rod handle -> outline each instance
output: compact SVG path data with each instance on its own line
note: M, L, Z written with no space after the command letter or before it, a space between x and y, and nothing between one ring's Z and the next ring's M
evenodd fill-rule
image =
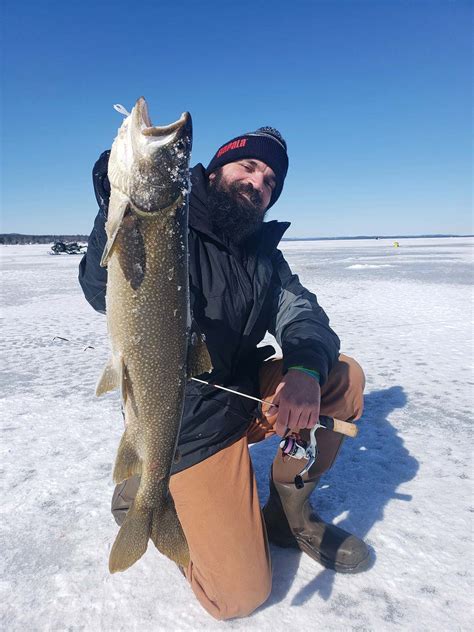
M355 424L348 422L336 419L334 419L334 425L332 429L334 431L353 438L357 436L358 428Z

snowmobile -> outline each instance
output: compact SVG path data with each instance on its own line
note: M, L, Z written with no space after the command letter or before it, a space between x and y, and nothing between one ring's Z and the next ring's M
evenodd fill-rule
M82 254L86 252L88 246L80 245L76 242L72 242L68 243L60 241L56 241L51 248L49 254L53 255L66 254Z

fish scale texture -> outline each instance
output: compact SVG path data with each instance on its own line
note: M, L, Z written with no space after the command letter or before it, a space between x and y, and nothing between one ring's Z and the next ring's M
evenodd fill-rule
M134 290L124 274L121 261L134 256L133 247L127 252L120 251L122 242L118 241L108 264L107 321L114 357L123 364L126 375L123 394L127 444L136 454L141 464L142 480L135 504L137 516L148 510L146 523L139 520L127 522L122 526L111 554L110 567L121 571L136 561L145 552L154 508L171 516L155 529L155 534L161 529L169 529L173 534L180 533L182 537L175 537L169 546L160 546L161 550L177 561L183 558L182 553L173 551L174 546L180 551L186 546L175 510L167 505L167 485L162 483L168 480L181 419L184 393L187 344L187 290L188 278L184 224L185 209L180 208L164 217L158 215L142 219L140 227L146 257L145 272L142 283ZM117 461L116 471L128 466ZM156 534L153 541L160 542Z

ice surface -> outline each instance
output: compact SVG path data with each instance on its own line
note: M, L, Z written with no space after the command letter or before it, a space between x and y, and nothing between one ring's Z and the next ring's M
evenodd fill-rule
M109 576L106 563L117 528L109 512L112 489L111 470L123 426L117 393L96 400L93 389L108 357L105 317L95 313L85 301L77 282L78 257L50 257L47 246L1 246L3 303L2 354L2 568L1 629L11 632L29 630L115 631L248 630L465 630L472 629L472 457L471 453L472 389L472 239L402 239L397 250L390 241L286 242L281 245L293 269L317 296L342 340L343 351L359 359L367 374L366 405L357 439L347 440L334 468L326 476L312 502L321 514L364 537L374 549L374 564L368 572L354 576L335 575L298 553L273 547L274 585L269 601L248 618L219 624L203 611L175 566L151 545L143 559L125 573ZM268 470L277 444L274 439L251 448L262 504L267 496ZM52 341L55 335L70 339Z

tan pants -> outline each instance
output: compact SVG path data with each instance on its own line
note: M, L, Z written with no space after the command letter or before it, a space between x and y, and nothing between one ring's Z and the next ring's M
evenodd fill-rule
M271 590L271 563L265 527L260 507L255 479L247 445L262 440L274 434L273 426L277 416L267 416L264 407L264 417L251 425L246 436L203 461L171 477L170 488L189 546L191 561L185 573L193 591L203 607L216 619L226 619L246 616L267 600ZM362 415L365 378L361 367L351 358L341 355L321 391L321 414L343 420L356 420ZM343 436L320 428L317 432L319 456L310 473L311 478L318 477L331 467L343 441ZM263 363L260 375L261 398L270 401L281 379L282 363L280 359ZM302 466L300 461L288 459L284 463L278 453L273 464L273 477L280 482L291 482ZM137 481L130 481L117 486L111 509L117 518L136 493Z

